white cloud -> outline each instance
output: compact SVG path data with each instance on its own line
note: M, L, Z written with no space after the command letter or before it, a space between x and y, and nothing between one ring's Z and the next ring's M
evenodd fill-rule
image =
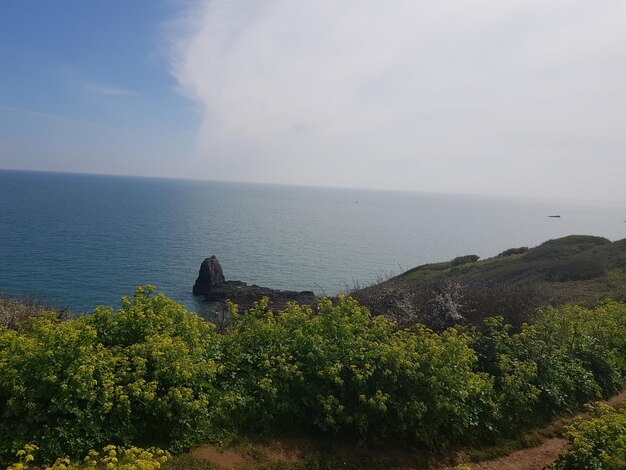
M626 191L619 182L626 171L626 3L620 0L393 0L300 1L211 0L194 3L184 12L173 47L172 71L182 89L203 111L204 121L199 131L198 170L210 178L329 185L619 199L626 200Z

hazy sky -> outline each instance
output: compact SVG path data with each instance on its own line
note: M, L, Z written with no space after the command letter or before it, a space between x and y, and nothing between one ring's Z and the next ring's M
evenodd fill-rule
M182 177L301 184L626 201L626 3L622 0L305 0L114 1L100 2L3 0L0 11L0 167Z

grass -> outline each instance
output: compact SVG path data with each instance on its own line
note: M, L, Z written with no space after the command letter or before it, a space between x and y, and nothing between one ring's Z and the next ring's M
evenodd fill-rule
M196 458L188 454L184 454L175 457L171 460L162 465L161 469L164 470L220 470L220 467L216 466L205 460Z
M525 252L506 256L499 256L457 266L450 262L432 263L416 267L388 281L403 283L412 286L418 286L441 279L449 279L464 284L491 282L537 282L544 286L554 298L561 302L574 302L593 303L607 296L621 298L624 294L626 278L626 239L612 243L603 237L572 235L548 241Z
M530 429L519 437L510 439L502 438L490 445L449 450L446 454L423 453L415 449L361 447L357 444L339 441L316 441L296 458L288 460L276 460L271 453L271 444L266 442L243 444L232 447L228 445L225 448L250 458L248 463L236 467L241 470L330 470L340 469L363 470L381 470L393 468L403 468L422 469L437 468L443 465L454 465L464 462L472 463L490 460L505 456L515 451L537 446L547 439L561 436L563 428L570 421L563 419L550 424L542 428ZM223 468L201 459L186 454L178 456L163 466L163 470L217 470Z
M522 432L519 437L511 438L502 437L489 445L471 446L449 450L444 454L423 453L416 449L405 449L386 447L361 447L358 443L339 440L310 439L300 455L290 460L276 460L271 453L272 441L253 442L243 439L226 445L225 449L234 451L251 459L247 464L236 466L240 470L329 470L340 469L363 470L380 470L394 468L428 469L487 461L506 456L516 451L536 447L549 439L561 437L565 426L572 422L573 417L564 417L551 422L538 423ZM182 455L176 457L161 468L165 470L216 470L222 468L189 455Z
M432 263L423 265L413 268L393 279L402 280L408 283L415 284L420 284L434 279L441 275L450 269L451 267L449 262L443 262L439 263Z
M367 307L376 315L383 315L404 327L418 322L438 331L459 322L468 323L479 323L487 316L501 315L516 329L533 318L538 308L574 303L587 307L594 307L605 298L626 302L626 239L613 243L602 237L573 235L545 242L534 248L515 248L506 250L496 257L475 261L476 257L471 255L461 256L447 262L425 264L411 269L399 275L350 292L361 304Z
M262 439L257 442L244 437L226 442L223 447L215 447L211 449L221 449L227 453L234 453L248 461L233 466L240 470L332 470L336 469L369 470L400 468L427 469L434 462L440 462L441 456L419 452L418 450L371 446L365 447L357 442L344 439L332 439L319 436L308 438L268 440ZM177 456L161 468L165 470L212 470L221 468L207 461L189 454Z

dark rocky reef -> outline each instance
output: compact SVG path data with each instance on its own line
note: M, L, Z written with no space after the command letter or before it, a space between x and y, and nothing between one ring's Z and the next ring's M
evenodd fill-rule
M252 285L239 281L226 281L220 262L214 255L202 261L198 277L193 287L193 295L202 296L208 301L215 302L224 302L229 299L244 309L251 307L254 303L264 297L269 297L271 308L284 308L288 302L295 302L301 304L314 304L316 295L310 291L287 291Z

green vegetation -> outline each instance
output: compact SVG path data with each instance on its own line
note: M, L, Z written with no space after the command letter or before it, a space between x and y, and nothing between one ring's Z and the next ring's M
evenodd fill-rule
M2 465L14 462L16 453L29 443L39 447L39 461L54 462L57 457L77 458L105 445L159 447L177 452L199 442L219 442L234 436L318 435L371 443L391 443L433 450L464 444L489 443L503 437L518 435L520 429L622 389L626 375L626 305L609 301L593 309L571 306L544 309L532 325L525 325L515 332L498 316L471 327L454 327L438 333L418 324L406 329L383 317L376 317L349 297L320 301L316 308L293 305L281 312L268 311L265 301L242 313L231 305L232 325L220 335L213 326L150 288L138 288L133 299L123 299L121 309L99 308L91 315L61 322L55 314L34 316L10 329L0 329L0 457Z
M215 361L219 348L214 327L162 295L153 297L150 290L138 289L133 300L123 299L122 309L98 308L92 315L60 322L55 315L40 315L19 326L18 331L0 330L0 455L5 463L25 444L33 443L40 447L40 456L48 462L59 456L77 456L111 443L124 446L139 445L158 445L173 450L180 450L198 437L217 400L217 393L214 387L219 366Z
M480 258L479 256L475 255L464 255L466 256L461 256L457 257L450 261L450 266L454 267L463 265L477 262Z
M92 450L83 458L77 461L73 461L68 458L58 458L51 466L46 466L44 470L76 470L102 468L109 470L156 470L172 458L169 453L158 448L143 449L135 447L129 448L124 448L108 445L100 452ZM27 443L16 455L19 461L9 466L6 470L27 470L36 459L38 447Z
M511 248L504 251L497 256L499 257L503 257L515 255L519 255L527 253L530 249L527 247L520 247L518 248Z
M167 462L160 468L163 470L219 470L219 467L216 466L205 460L194 457L188 454L182 454Z
M459 323L478 323L490 316L501 315L518 330L524 322L531 322L535 311L541 307L575 303L591 307L605 299L626 300L626 239L612 243L603 237L573 235L546 242L531 249L523 247L506 250L496 257L478 261L470 255L456 258L450 262L426 264L409 270L400 275L377 284L351 292L352 296L376 314L384 315L404 326L420 322L438 331Z
M607 303L594 309L572 306L547 309L539 314L537 321L532 325L524 325L520 333L511 335L509 326L505 325L500 318L490 318L476 329L474 347L477 353L479 370L486 372L493 378L503 428L508 421L511 429L538 416L551 417L566 411L571 411L590 400L615 393L622 388L626 367L622 350L626 334L623 330L625 308L624 304Z
M234 378L229 388L244 391L241 401L231 415L238 413L237 422L250 424L265 430L275 427L297 426L332 433L343 433L377 441L397 439L433 447L470 436L483 425L481 417L491 412L491 384L489 378L473 371L475 356L470 346L471 338L453 329L439 335L420 326L409 330L397 330L393 323L381 317L373 317L350 298L341 297L335 306L329 300L322 300L315 315L309 307L292 306L279 315L267 312L263 303L240 316L235 313L234 325L224 337L226 355L225 376Z
M544 284L556 290L562 282L583 280L588 281L596 280L598 289L593 296L584 295L578 298L565 298L564 301L579 301L598 300L602 295L611 294L611 288L607 284L606 273L611 270L626 271L626 239L611 243L607 238L578 235L572 235L562 238L548 241L532 249L523 247L506 250L496 257L472 263L457 264L449 263L426 264L409 270L392 280L416 286L443 278L465 284L474 284L478 282L506 283L530 281ZM455 260L466 258L461 256Z
M556 463L548 468L552 470L574 470L597 469L616 470L626 468L626 408L615 409L605 404L597 403L589 406L593 419L577 419L572 425L567 427L565 435L569 441L569 446Z

